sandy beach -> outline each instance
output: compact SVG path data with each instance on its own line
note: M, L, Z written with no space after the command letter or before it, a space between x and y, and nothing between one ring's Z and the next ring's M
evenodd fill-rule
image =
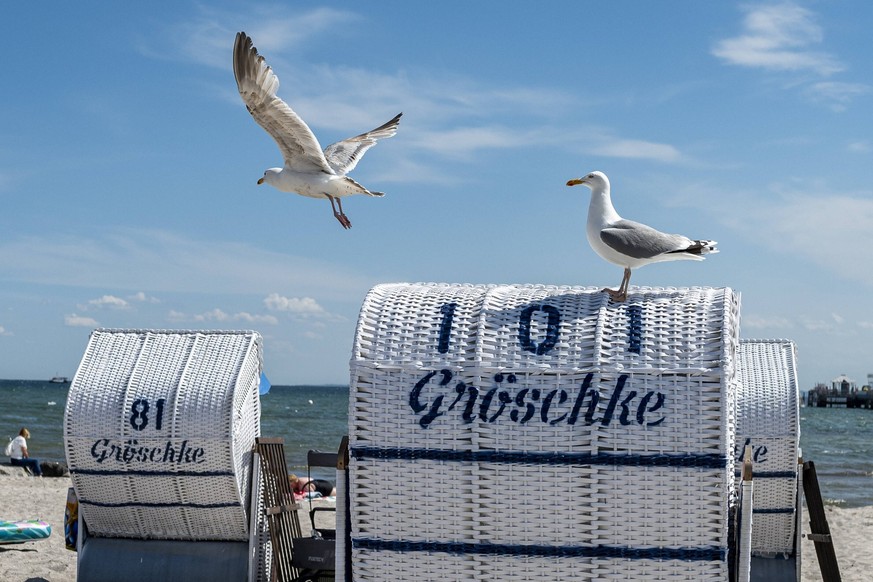
M0 580L7 582L73 582L76 578L76 553L65 549L63 534L64 507L70 478L33 478L25 476L19 469L0 465L0 517L10 520L40 518L52 524L53 533L47 540L10 545L0 545ZM843 580L847 582L864 582L870 579L870 573L873 569L873 555L870 551L870 541L873 537L873 506L848 509L827 507L827 517L836 546L836 552ZM821 580L813 544L805 539L802 546L802 581L807 582ZM804 532L808 532L808 524L804 524Z

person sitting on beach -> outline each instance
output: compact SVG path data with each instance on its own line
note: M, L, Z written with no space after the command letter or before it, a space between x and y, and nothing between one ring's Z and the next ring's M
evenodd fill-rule
M295 499L301 499L306 497L310 493L315 492L319 493L322 497L330 497L336 495L336 490L334 485L330 480L316 479L310 479L290 474L289 479Z
M20 466L26 468L33 476L41 477L42 473L39 460L30 457L28 452L26 439L31 437L27 428L21 428L18 436L13 439L10 457L10 463L15 466Z

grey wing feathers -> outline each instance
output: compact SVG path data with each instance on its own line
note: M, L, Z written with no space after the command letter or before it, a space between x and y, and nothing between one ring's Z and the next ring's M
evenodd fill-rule
M308 126L286 103L276 96L279 85L278 79L254 46L252 39L243 32L239 32L236 36L233 54L233 69L239 92L249 112L258 124L264 128L278 144L287 167L304 172L320 172L335 173L327 162L316 138Z
M337 174L343 175L353 170L365 152L376 144L378 140L395 136L402 113L399 113L388 122L368 132L332 144L324 149L324 156L329 164Z
M696 242L682 235L664 233L643 224L628 220L621 220L611 226L601 231L600 236L604 243L622 254L638 259L650 258L667 253L682 253L687 252L694 253L693 247Z

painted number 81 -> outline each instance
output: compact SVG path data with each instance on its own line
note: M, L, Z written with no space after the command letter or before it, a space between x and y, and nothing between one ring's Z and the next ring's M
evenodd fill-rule
M131 414L129 419L129 423L134 430L141 431L148 426L150 418L150 404L148 400L140 397L131 404ZM165 399L161 398L156 401L155 406L155 419L154 426L155 430L161 430Z

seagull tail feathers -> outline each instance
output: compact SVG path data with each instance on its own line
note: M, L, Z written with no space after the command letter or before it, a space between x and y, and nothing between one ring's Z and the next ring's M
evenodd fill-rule
M708 240L696 240L687 248L685 252L698 255L716 254L720 251L716 248L717 242Z
M687 259L700 261L705 259L705 255L718 253L720 251L716 248L717 242L708 240L694 240L686 247L669 252L664 254L662 260L668 260Z

